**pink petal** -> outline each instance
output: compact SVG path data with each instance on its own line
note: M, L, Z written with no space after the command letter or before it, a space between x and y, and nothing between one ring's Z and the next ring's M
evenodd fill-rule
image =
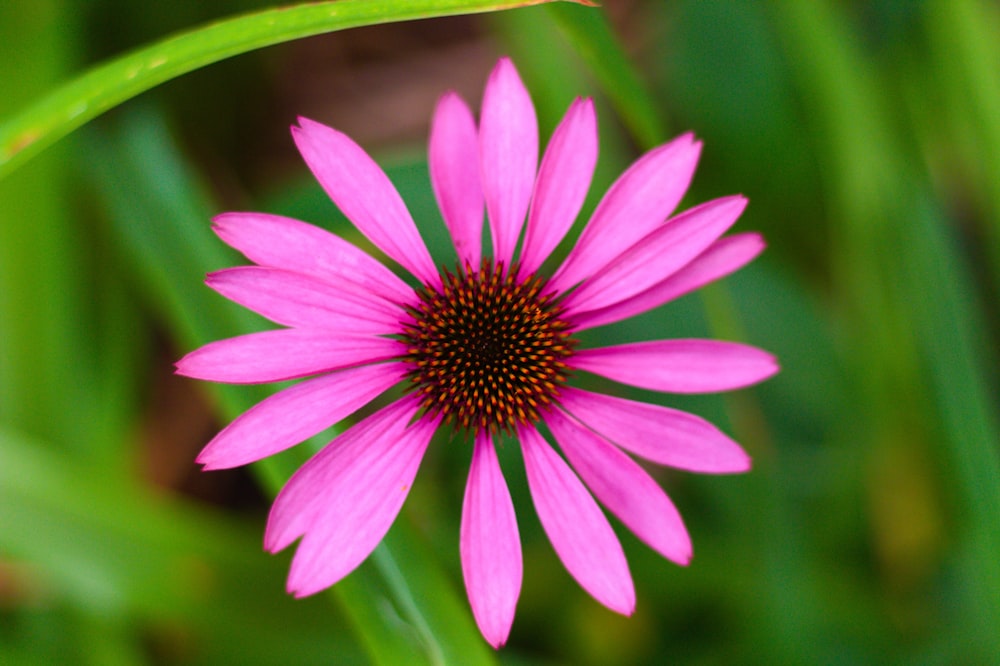
M209 286L227 298L282 325L295 327L334 329L344 333L365 334L391 334L399 331L403 311L397 306L350 282L335 279L321 280L305 274L282 269L248 266L223 270L210 274L206 281Z
M604 196L570 254L554 276L551 285L558 291L564 291L597 272L638 240L667 220L682 198L690 183L700 154L701 143L694 141L693 135L685 134L665 145L654 149L645 154L617 179Z
M598 138L596 117L592 99L577 99L570 106L563 120L551 138L541 164L533 195L520 262L522 271L533 274L559 243L572 225L582 206L591 182L598 155Z
M296 384L269 397L242 414L219 433L200 453L197 460L206 470L230 468L247 464L274 454L301 442L342 420L403 379L406 368L397 363L367 365L332 373Z
M264 545L271 553L283 549L298 537L303 536L293 560L288 581L288 591L300 597L315 593L337 582L360 564L381 541L404 503L436 425L436 420L421 419L408 426L417 409L415 401L404 399L385 408L347 431L314 456L294 474L276 499L270 512Z
M466 103L455 92L445 94L439 101L434 114L429 143L429 166L432 185L438 204L455 246L460 262L478 269L481 259L481 238L484 208L484 200L479 175L478 138L474 118Z
M230 383L262 383L280 381L388 359L398 356L404 349L397 340L367 335L334 334L326 330L296 329L280 329L254 333L209 343L191 352L177 362L176 372L184 376L211 381Z
M750 459L740 446L708 422L692 414L656 405L588 392L573 388L564 388L560 397L561 405L576 419L611 442L637 455L656 463L701 473L733 473L747 471L750 467Z
M502 474L492 440L488 434L477 434L463 505L460 545L463 574L473 613L482 634L494 648L499 648L506 642L513 620L522 581L522 560L519 535L512 500Z
M677 393L699 393L725 391L744 387L762 381L779 371L776 361L772 355L757 348L737 343L712 340L674 339L668 340L642 342L595 349L580 350L572 358L573 367L606 377L615 381L657 391Z
M556 552L568 571L580 585L598 601L612 610L627 615L633 612L635 605L635 593L627 563L620 544L609 523L594 500L568 466L533 428L523 428L520 436L530 492L540 520Z
M495 260L509 266L524 223L535 179L538 154L538 128L533 104L512 62L507 58L502 58L492 72L485 88L481 111L480 130L480 170L490 225Z
M733 225L746 206L747 200L740 196L732 196L711 201L691 209L662 225L639 241L570 294L564 303L567 317L617 303L638 294L662 281L686 265L705 250Z
M616 304L576 315L573 320L574 328L579 331L623 320L655 308L736 271L758 256L765 247L763 239L758 233L741 233L719 239L704 252L677 272L650 288Z
M272 506L265 535L265 548L272 552L280 551L310 530L317 515L328 507L327 482L344 474L368 453L372 455L384 453L385 449L392 446L406 430L408 423L420 408L411 397L403 397L362 420L334 439L297 470L281 491ZM364 473L364 468L359 468L354 474ZM386 465L390 461L380 461Z
M397 191L383 171L365 151L346 135L319 123L299 117L300 127L292 127L293 138L308 166L329 196L351 222L376 246L426 284L438 285L439 277L429 253L410 215Z
M226 213L213 218L214 230L225 242L259 265L281 268L311 275L321 279L348 280L397 303L407 303L413 299L413 290L380 262L352 244L321 228L290 218L260 213Z
M557 410L552 410L545 420L572 466L599 500L641 539L664 557L682 565L688 564L692 554L691 541L678 511L657 483L634 461L613 445Z

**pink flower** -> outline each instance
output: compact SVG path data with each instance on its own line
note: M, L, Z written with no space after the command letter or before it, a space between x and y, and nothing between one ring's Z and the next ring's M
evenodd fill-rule
M614 611L630 615L636 602L633 584L621 546L595 498L654 550L682 566L692 557L690 540L678 512L658 484L629 455L699 473L730 473L748 471L751 461L739 445L699 416L571 387L570 377L581 370L641 388L674 393L716 392L748 386L775 374L778 365L770 354L742 344L707 340L662 340L578 350L574 333L637 315L739 269L763 250L763 239L752 232L721 238L747 205L741 195L717 199L670 217L692 179L701 144L686 134L643 155L610 187L563 264L549 277L537 272L573 224L590 185L598 150L595 110L589 98L573 101L537 166L538 138L534 107L511 61L501 59L487 82L478 131L468 106L454 92L443 95L435 111L429 149L431 182L460 261L454 271L438 271L405 205L385 174L357 144L333 129L304 118L291 132L305 161L334 202L370 241L421 283L415 289L378 261L341 238L303 222L263 213L226 213L214 219L217 234L257 265L213 272L206 282L220 294L286 327L213 342L185 356L176 366L181 375L219 382L260 383L314 376L266 399L236 419L210 442L197 459L208 470L244 465L288 448L337 423L397 384L406 385L404 396L349 428L303 465L280 492L269 515L264 547L276 553L299 539L287 586L298 597L332 586L362 562L383 538L404 502L432 436L439 426L448 423L474 440L462 514L460 547L464 578L474 616L485 638L498 648L508 637L522 580L522 560L515 512L492 441L502 431L520 439L532 499L546 533L567 570L594 598ZM485 253L481 240L485 206L494 254ZM544 422L563 456L538 432Z

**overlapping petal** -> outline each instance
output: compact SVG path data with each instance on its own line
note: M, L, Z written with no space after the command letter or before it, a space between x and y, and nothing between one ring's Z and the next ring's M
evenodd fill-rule
M344 214L371 242L424 283L438 285L440 280L427 248L398 192L383 171L365 151L346 135L324 125L301 117L299 126L292 128L293 137L303 158L323 188Z
M235 384L276 382L393 358L402 352L400 344L397 340L366 335L331 335L329 330L303 329L280 329L254 333L212 342L191 352L176 363L176 372L181 375L204 380Z
M299 468L279 494L270 511L264 543L266 549L274 553L282 550L306 533L318 514L327 504L326 489L328 480L345 473L346 469L365 459L366 452L373 455L382 453L405 432L409 421L418 409L411 399L401 399L396 401L357 423L334 439ZM358 469L355 474L361 473L363 469Z
M414 401L403 399L383 409L344 433L312 458L295 473L278 496L272 508L265 537L265 547L274 553L301 536L288 579L288 590L299 597L312 594L334 584L364 560L384 537L406 498L438 421L424 418L409 426L417 408Z
M691 414L657 405L589 392L574 388L564 388L561 397L561 404L574 418L616 445L655 463L701 473L733 473L747 471L750 467L750 458L739 445L707 421Z
M405 372L404 365L397 363L367 365L340 371L301 382L272 395L239 416L214 437L196 459L206 470L230 468L251 463L291 447L339 422L403 379Z
M279 324L295 327L329 329L351 334L392 334L397 332L403 312L399 307L347 281L333 278L321 280L302 273L280 269L254 266L245 266L218 271L209 275L206 284L227 298Z
M480 168L493 245L493 255L496 262L509 266L524 223L534 185L538 156L538 130L534 106L512 62L507 58L502 58L492 72L485 88L480 119Z
M697 393L716 392L742 388L764 380L779 371L776 361L772 355L757 348L738 343L713 340L671 339L580 350L573 356L572 363L576 369L591 372L619 382L657 391L676 393Z
M535 185L520 262L523 273L534 273L568 232L583 204L596 166L598 151L598 135L593 101L589 99L577 99L571 105L550 140L541 164Z
M690 539L678 511L657 483L634 461L610 443L558 410L553 410L546 418L546 422L572 466L599 500L641 539L664 557L682 565L689 564L692 552Z
M506 642L513 620L522 580L522 559L519 534L513 504L489 433L479 433L476 438L463 504L460 543L462 567L467 592L476 622L487 641L497 649Z
M612 305L574 315L573 322L575 330L583 330L616 322L635 316L664 304L734 272L744 266L760 254L765 246L763 239L759 234L750 232L721 238L681 269L659 283L631 297Z
M482 229L484 210L484 199L480 181L478 137L474 118L466 103L455 92L448 92L440 99L434 113L429 142L429 168L432 186L444 221L449 231L461 264L478 267L481 261Z
M526 427L520 431L520 437L530 493L541 523L558 556L568 571L581 586L597 600L612 610L627 615L633 612L635 605L634 585L621 546L609 523L590 494L568 466L534 428Z
M701 143L695 141L693 135L685 134L669 143L649 151L625 171L607 191L566 260L556 272L550 283L555 290L564 291L595 273L640 239L667 220L681 200L691 181L700 153Z
M262 213L231 212L219 215L213 219L213 228L223 241L259 265L291 270L336 282L346 280L368 289L371 293L399 303L408 303L413 297L413 290L380 262L354 245L323 229L291 218Z
M564 304L567 317L573 317L580 313L613 305L642 292L672 275L704 251L734 224L746 206L746 199L741 196L731 196L711 201L691 209L673 218L668 224L662 225L636 243L598 273L583 283L568 296Z

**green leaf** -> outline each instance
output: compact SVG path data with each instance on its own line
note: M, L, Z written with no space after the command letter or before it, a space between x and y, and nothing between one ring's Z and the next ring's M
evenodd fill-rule
M53 142L114 106L172 78L235 55L298 38L367 25L461 14L478 13L539 4L553 0L335 0L267 10L218 22L170 37L98 66L47 95L0 126L0 178Z

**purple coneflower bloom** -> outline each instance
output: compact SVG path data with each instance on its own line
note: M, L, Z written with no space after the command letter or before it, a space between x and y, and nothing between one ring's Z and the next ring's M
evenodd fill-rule
M551 276L538 271L580 213L599 152L593 101L573 101L538 165L538 131L533 105L511 61L500 59L486 84L478 130L469 107L454 92L443 95L434 114L428 152L432 185L459 258L455 270L438 271L405 205L385 173L346 135L303 117L291 133L305 161L332 200L368 239L421 283L415 289L380 262L339 237L300 221L261 213L226 213L214 219L217 234L257 265L213 272L206 282L220 294L286 327L213 342L185 356L176 366L183 376L228 383L260 383L315 376L269 397L236 419L209 443L197 460L208 470L244 465L286 449L333 425L400 383L406 387L403 396L345 431L300 467L277 497L269 516L264 547L275 553L300 539L288 579L288 591L302 597L331 586L358 566L384 537L407 496L432 435L446 423L471 438L471 463L462 512L460 547L465 584L476 621L486 639L497 648L507 641L522 580L522 559L515 513L493 443L499 432L520 440L530 493L544 530L569 573L599 602L624 615L634 611L635 593L623 549L595 498L659 554L683 566L692 557L689 537L673 502L630 455L703 474L747 471L751 461L739 445L703 419L684 412L571 387L571 375L584 370L631 386L671 393L717 392L748 386L777 372L772 355L744 344L708 340L660 340L581 350L572 336L582 330L623 320L685 294L744 266L764 249L763 238L750 232L721 238L746 207L743 196L722 197L671 217L693 175L701 145L688 133L643 155L607 191L567 258ZM492 257L481 246L484 207L489 223ZM543 423L562 451L561 457L537 428Z

